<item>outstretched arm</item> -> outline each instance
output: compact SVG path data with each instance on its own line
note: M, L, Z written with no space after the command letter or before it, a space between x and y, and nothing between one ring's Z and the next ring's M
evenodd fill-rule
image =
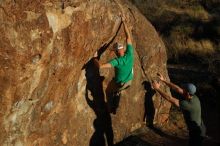
M179 107L179 100L169 95L160 89L160 84L155 81L152 83L152 85L153 89L157 91L160 95L168 101L175 105L175 106Z
M124 18L122 18L122 20L123 22L126 35L126 38L127 44L132 44L131 35L130 31L127 26L127 25L124 20Z
M166 81L163 76L159 73L157 74L159 77L159 79L172 89L178 93L181 94L185 93L184 92L182 88L181 88L177 85L171 82Z
M93 56L93 60L96 67L101 69L104 68L110 68L113 66L109 63L101 64L99 61L101 54L100 55L100 50L98 50L98 52L97 50ZM101 50L101 52L102 52L102 51Z
M101 64L98 59L98 53L96 52L93 59L94 61L95 66L101 69L104 68L110 68L113 66L109 63Z

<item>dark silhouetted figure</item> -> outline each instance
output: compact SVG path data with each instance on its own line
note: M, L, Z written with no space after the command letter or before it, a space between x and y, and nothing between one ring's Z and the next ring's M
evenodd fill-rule
M111 118L110 114L107 109L107 104L104 99L103 84L104 77L100 76L99 70L98 70L94 64L94 61L91 59L83 68L85 69L86 73L87 84L86 87L86 93L85 97L88 104L94 111L96 115L96 118L93 123L95 131L92 136L90 140L90 146L105 146L105 138L106 136L108 146L113 146L113 139L114 135L113 134ZM93 99L90 99L88 93L89 95L89 90Z
M151 128L153 128L153 123L155 112L154 104L152 98L155 93L155 92L151 87L151 86L150 82L145 81L141 84L143 85L145 90L146 90L145 95L145 108L144 121L146 118L146 125Z

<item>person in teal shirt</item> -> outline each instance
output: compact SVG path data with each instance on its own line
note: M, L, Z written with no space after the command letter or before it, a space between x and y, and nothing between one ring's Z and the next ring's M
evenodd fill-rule
M172 89L178 93L179 98L175 98L167 94L163 91L160 88L160 82L158 82L154 81L152 85L153 88L164 98L173 104L181 109L187 126L189 133L189 146L202 146L202 142L204 138L205 136L206 138L206 129L202 119L201 110L201 106L199 98L195 95L196 91L196 87L195 85L191 83L183 84L181 87L171 82L166 81L162 75L158 74L160 81L164 83Z
M132 44L130 32L127 26L123 20L123 22L126 34L126 39L127 45L126 50L123 45L118 43L115 43L113 47L117 57L104 64L100 64L97 58L98 54L96 53L94 57L94 59L96 66L101 69L106 68L115 68L115 77L114 79L115 83L114 88L112 92L115 92L116 94L120 94L121 91L127 88L131 85L134 74L133 76L134 55L134 50Z

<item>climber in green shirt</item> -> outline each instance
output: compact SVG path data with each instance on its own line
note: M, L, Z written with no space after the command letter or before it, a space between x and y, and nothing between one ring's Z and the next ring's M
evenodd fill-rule
M206 129L202 120L201 111L201 106L199 98L195 95L196 91L196 88L194 84L190 83L185 84L181 87L178 86L170 82L166 81L162 75L158 74L160 81L164 83L179 94L180 97L178 99L171 96L167 94L163 91L160 88L160 82L158 82L154 81L152 85L153 88L164 98L182 110L183 114L189 133L189 146L202 146L202 143L203 139L206 135L205 136Z
M121 91L129 87L131 84L133 77L133 72L134 56L133 54L134 50L132 44L130 32L127 26L123 20L126 36L126 40L127 44L126 51L123 45L118 43L114 44L114 50L117 56L117 57L111 60L107 63L103 64L99 63L98 59L96 57L98 56L97 52L94 59L96 66L97 66L101 69L106 68L110 68L114 67L115 69L115 77L114 79L115 83L115 87L113 92L116 92L116 94L120 94Z

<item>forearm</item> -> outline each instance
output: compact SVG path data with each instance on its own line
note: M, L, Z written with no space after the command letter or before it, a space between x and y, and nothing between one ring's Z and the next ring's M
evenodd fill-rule
M105 63L105 64L100 65L100 69L107 68L111 68L113 66L109 63Z
M94 59L94 63L96 67L100 69L107 68L111 68L113 66L109 63L101 64L96 57Z
M127 43L130 44L132 44L131 39L131 34L128 28L126 23L124 21L123 25L124 23L124 26L126 34Z
M163 82L169 87L175 91L179 93L183 93L183 92L182 88L181 88L175 84L171 82L169 82L165 80Z
M170 101L170 97L171 98L168 94L164 92L160 89L155 89L162 97L169 101Z
M179 107L179 100L174 98L174 97L171 96L166 93L160 89L158 88L159 89L155 89L161 96L171 103L178 107Z

